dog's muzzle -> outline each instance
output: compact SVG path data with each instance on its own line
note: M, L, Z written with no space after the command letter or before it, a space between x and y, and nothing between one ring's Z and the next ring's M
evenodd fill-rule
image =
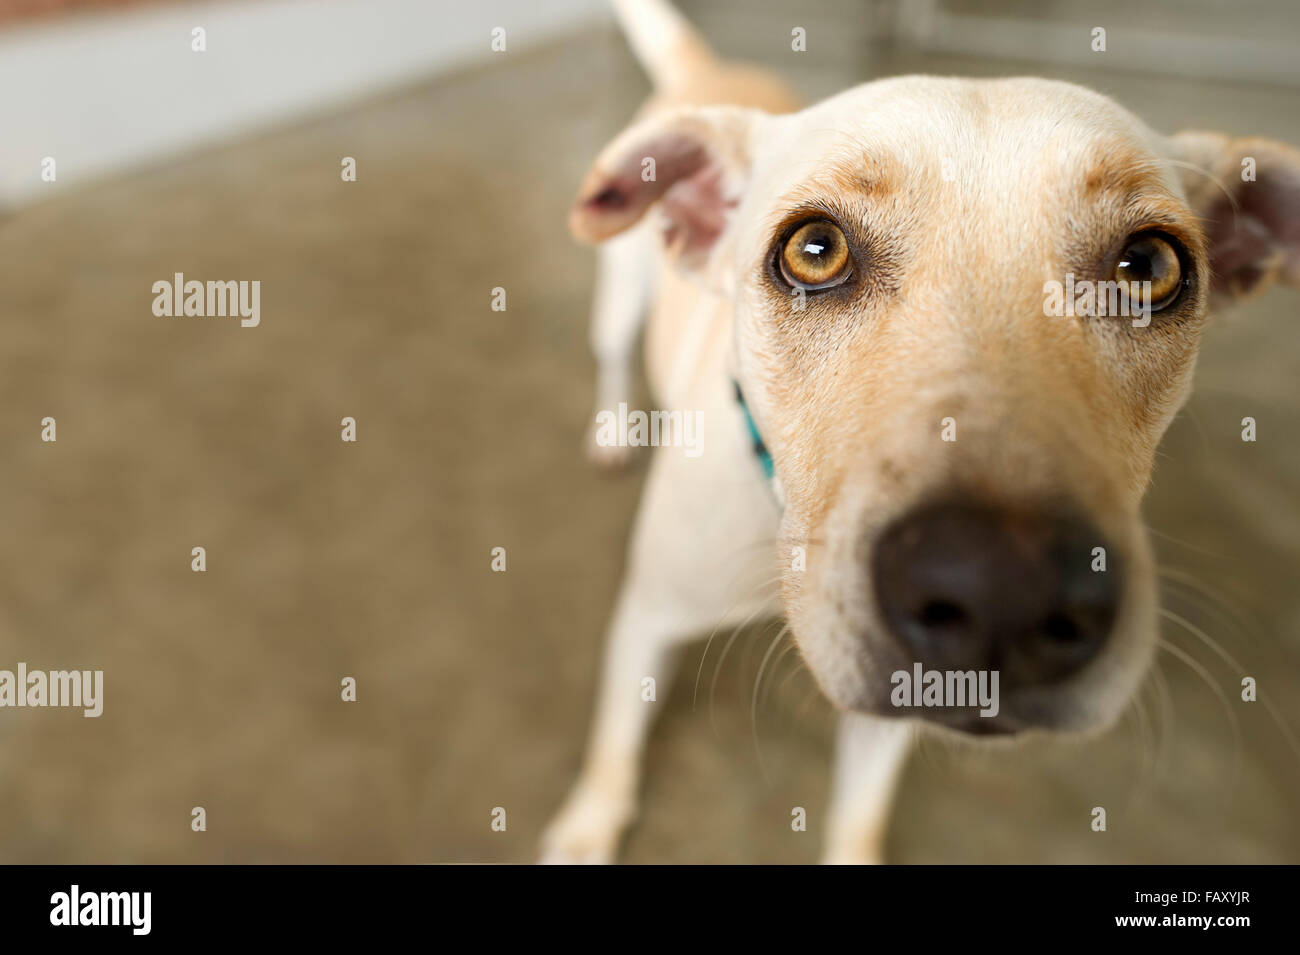
M1089 522L1038 511L1015 511L973 502L929 504L905 514L878 536L871 553L876 598L885 625L905 657L936 671L998 671L1002 693L1060 682L1083 668L1099 654L1114 628L1121 589L1117 557Z

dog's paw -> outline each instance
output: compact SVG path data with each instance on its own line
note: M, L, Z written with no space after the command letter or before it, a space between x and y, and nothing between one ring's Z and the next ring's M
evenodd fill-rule
M585 453L589 462L599 470L611 473L619 472L627 469L633 461L635 449L629 446L619 445L601 444L598 439L599 428L594 425L589 429L585 442Z
M613 864L623 833L635 816L635 808L587 788L579 788L572 793L564 806L548 826L541 840L539 863L544 864Z
M825 855L820 862L824 865L884 865L885 861L882 855L871 853L835 853Z
M832 844L825 847L821 861L822 865L885 865L883 848L876 839L864 839L857 842Z

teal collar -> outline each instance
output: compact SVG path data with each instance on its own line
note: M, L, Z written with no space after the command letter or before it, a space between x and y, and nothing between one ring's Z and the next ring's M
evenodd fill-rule
M763 440L741 390L739 383L733 381L735 397L743 414L751 440L752 449L762 468L766 478L770 479L774 478L774 464L773 459Z

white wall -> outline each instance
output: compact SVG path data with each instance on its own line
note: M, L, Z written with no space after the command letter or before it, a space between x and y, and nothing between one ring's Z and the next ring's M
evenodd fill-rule
M222 0L152 7L20 25L0 33L0 209L39 199L97 177L310 113L492 56L510 56L529 46L596 22L606 15L604 0ZM506 29L507 53L490 52L491 30L499 26ZM41 161L49 155L57 161L57 182L41 181ZM191 29L206 29L207 53L191 51Z

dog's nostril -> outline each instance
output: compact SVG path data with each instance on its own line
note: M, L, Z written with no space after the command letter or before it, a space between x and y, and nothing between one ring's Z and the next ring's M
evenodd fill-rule
M1080 640L1083 636L1081 629L1073 618L1065 614L1051 614L1043 623L1042 631L1045 636L1054 641L1061 643L1070 643Z
M875 594L885 624L910 657L932 669L967 670L997 669L1002 675L1002 690L1061 681L1086 665L1102 651L1115 621L1120 596L1119 571L1114 564L1106 573L1094 573L1086 559L1101 538L1099 531L1079 520L1045 511L1013 511L959 502L924 506L903 516L875 540L872 559Z
M939 600L932 600L925 603L916 616L917 622L928 629L943 629L954 628L966 624L969 618L965 610L956 604L949 601Z

